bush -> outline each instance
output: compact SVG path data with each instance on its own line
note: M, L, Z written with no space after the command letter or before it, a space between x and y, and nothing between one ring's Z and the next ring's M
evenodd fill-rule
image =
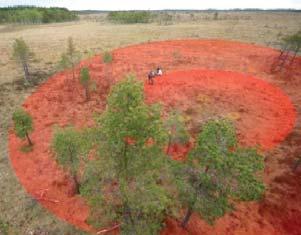
M113 61L113 57L111 52L107 51L103 54L103 62L107 64L112 62Z
M9 235L9 224L7 222L3 221L0 219L0 234L7 235Z
M23 109L19 109L13 113L14 128L17 136L22 139L26 138L30 146L33 145L33 144L29 136L29 133L33 131L33 127L32 120L31 116L25 111Z
M107 17L109 21L116 23L129 24L144 23L148 23L150 22L152 18L152 14L150 12L146 11L118 11L116 12L110 12Z
M287 50L292 52L296 54L301 50L301 31L300 31L296 33L295 34L284 37L282 41L282 46L284 50Z

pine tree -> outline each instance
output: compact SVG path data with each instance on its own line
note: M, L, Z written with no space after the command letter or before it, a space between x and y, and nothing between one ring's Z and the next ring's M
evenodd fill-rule
M96 159L88 164L85 177L85 182L82 188L81 193L87 197L92 208L91 213L90 222L97 226L107 226L114 221L119 221L121 224L121 234L150 234L148 235L158 234L167 211L172 201L167 189L170 182L167 159L162 150L166 142L166 136L161 119L161 113L158 106L147 106L144 102L142 83L135 80L133 76L129 76L113 88L108 100L108 106L106 111L98 120L97 142L99 143L99 153Z
M69 37L67 43L67 48L66 52L61 55L61 59L59 63L60 67L64 69L68 69L71 68L72 70L72 76L75 81L75 67L78 62L79 64L79 62L81 58L81 54L80 53L76 48L72 37Z
M90 87L91 83L90 85L91 80L89 72L89 70L86 66L85 68L82 68L80 74L80 82L83 86L85 90L86 101L90 100Z
M195 147L189 155L187 162L185 164L174 162L175 178L178 186L180 198L183 204L187 209L186 215L182 221L182 227L186 227L188 223L193 211L200 213L203 219L212 224L215 219L224 215L225 213L234 209L230 199L247 201L260 199L264 191L264 185L261 177L264 166L263 157L259 155L255 149L249 148L243 148L238 146L234 127L228 120L212 120L204 125L202 132L199 135Z
M32 119L29 113L28 113L22 109L19 109L13 113L14 128L17 136L22 139L26 138L28 142L28 145L31 146L34 144L29 136L29 133L33 131L33 126Z
M30 50L30 49L26 43L22 38L15 39L15 40L13 44L13 57L15 60L17 62L22 65L22 70L23 68L25 82L30 82L29 65L30 60L32 59L34 55Z
M72 177L74 183L75 193L78 194L80 189L80 182L78 176L78 172L80 165L90 148L89 138L86 131L84 132L80 132L76 130L72 127L70 127L63 129L58 129L55 133L52 142L52 147L56 154L58 163L68 170Z

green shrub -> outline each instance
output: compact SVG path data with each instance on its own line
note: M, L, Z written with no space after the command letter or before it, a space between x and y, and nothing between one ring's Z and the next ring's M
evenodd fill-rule
M30 146L33 145L33 144L29 136L29 133L33 131L33 127L32 120L31 116L25 111L23 109L19 109L13 113L14 128L17 136L22 139L26 138Z
M301 31L300 31L296 33L295 34L284 37L282 41L282 45L284 50L292 51L293 52L297 54L301 49Z
M0 234L7 235L9 235L9 224L6 222L0 219Z
M111 63L113 60L113 56L111 52L107 51L103 54L103 62L107 64Z

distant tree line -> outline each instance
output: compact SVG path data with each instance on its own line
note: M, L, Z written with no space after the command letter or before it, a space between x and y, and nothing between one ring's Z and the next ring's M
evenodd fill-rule
M147 23L151 22L152 18L152 13L149 11L113 11L115 12L110 12L107 17L109 21L111 21L115 23L131 24L140 23Z
M15 7L0 8L0 23L9 23L32 24L44 23L61 22L78 20L78 15L74 12L70 11L65 8L47 8L28 6L17 6Z

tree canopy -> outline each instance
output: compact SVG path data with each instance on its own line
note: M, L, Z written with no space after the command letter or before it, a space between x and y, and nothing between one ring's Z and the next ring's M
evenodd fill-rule
M233 205L230 201L236 199L245 201L256 200L260 199L264 191L262 176L264 165L264 159L255 149L249 148L245 148L238 146L235 130L231 122L223 119L221 120L212 120L205 124L202 131L199 135L195 146L189 155L186 164L183 164L175 162L175 175L179 190L180 199L188 210L181 226L185 227L193 210L200 213L203 218L210 223L213 223L215 219L222 216L227 212L233 210Z
M29 113L28 113L23 109L18 109L13 113L14 129L16 133L17 136L22 139L27 138L28 144L31 145L33 144L29 136L29 133L33 131L33 126L32 119Z
M13 51L12 53L14 60L22 66L24 74L24 78L26 82L30 82L28 63L29 65L29 61L33 58L34 54L31 51L29 47L26 43L23 38L18 38L17 40L16 38L13 44Z
M98 147L99 151L96 159L90 163L86 172L86 180L81 192L87 197L93 206L91 220L101 222L96 218L101 214L111 215L108 220L101 219L102 224L97 225L107 225L113 221L121 221L121 234L157 234L160 229L167 211L172 202L171 197L167 189L169 176L168 172L167 158L162 150L166 140L166 136L160 116L161 112L158 106L148 106L144 103L143 88L142 83L135 80L134 76L130 76L115 86L114 86L108 99L108 105L107 109L103 115L97 119L98 127Z
M69 171L74 181L75 188L75 192L79 194L80 183L77 176L81 161L85 161L85 157L87 154L91 146L90 147L89 135L87 131L83 131L81 132L77 131L74 127L66 127L68 128L60 129L56 130L52 142L52 147L56 153L57 161L59 164Z

